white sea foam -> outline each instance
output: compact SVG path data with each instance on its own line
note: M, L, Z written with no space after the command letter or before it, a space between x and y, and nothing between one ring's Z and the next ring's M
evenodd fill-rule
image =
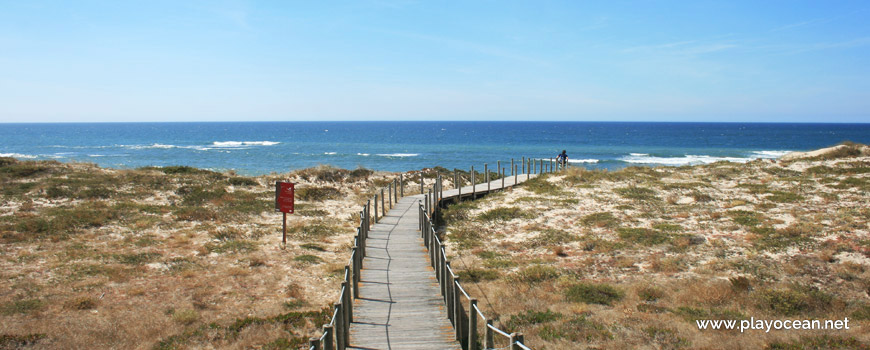
M702 164L708 164L720 161L726 161L740 163L745 163L756 158L726 157L717 157L705 155L687 155L682 157L666 157L644 156L626 156L619 158L619 160L630 163L643 164L655 164L676 166Z
M270 141L216 141L212 143L212 147L227 148L233 148L245 146L270 146L280 144L280 142Z
M147 145L118 145L121 147L131 149L168 149L177 148L180 146L165 144L153 143L155 144Z
M0 157L8 157L19 158L32 159L37 158L37 156L17 153L0 153Z
M568 162L571 163L597 163L600 161L597 159L569 159Z
M97 154L90 154L87 156L92 157L105 157L105 155Z
M793 151L781 150L763 150L761 151L753 151L752 153L754 157L759 158L763 158L767 159L774 158L778 158L784 155L792 152Z
M325 155L335 155L338 153L336 152L324 152Z
M389 157L414 157L419 155L420 154L412 153L394 153L390 154L377 154L378 156Z
M357 153L357 155L362 156L370 156L370 154L366 153Z
M631 156L641 157L645 156L649 156L649 154L647 153L630 153Z

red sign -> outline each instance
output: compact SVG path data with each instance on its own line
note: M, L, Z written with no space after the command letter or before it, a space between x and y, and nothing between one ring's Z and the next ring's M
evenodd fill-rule
M295 184L287 182L276 182L276 210L284 213L288 213L292 214L294 211L294 206Z

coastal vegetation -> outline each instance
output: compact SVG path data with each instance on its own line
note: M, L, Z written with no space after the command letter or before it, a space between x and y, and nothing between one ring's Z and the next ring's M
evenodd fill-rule
M847 143L830 150L776 161L760 160L742 163L719 162L707 165L676 167L631 167L616 171L576 169L537 177L512 190L449 207L444 211L442 232L449 255L471 295L479 300L484 312L495 318L495 324L508 332L524 332L526 343L537 349L636 348L867 349L870 344L867 328L870 305L870 208L868 204L870 147ZM801 330L781 331L698 330L697 320L789 319L850 320L850 330Z
M365 169L346 170L325 166L272 175L248 177L183 166L152 167L124 170L103 169L90 164L0 159L0 267L0 348L132 348L175 349L210 347L231 348L296 349L327 322L341 277L335 272L349 256L348 246L357 223L359 206L394 175ZM281 247L281 214L274 212L274 181L289 180L297 183L296 215L289 215L287 247Z
M870 325L870 210L868 206L870 155L864 145L848 144L826 152L788 159L673 167L631 167L616 171L574 169L538 177L513 189L449 206L440 214L445 226L438 228L456 270L485 313L502 329L522 332L534 349L613 348L678 348L867 349L870 338L864 330ZM324 166L256 177L178 166L115 170L89 164L0 158L0 348L149 348L153 349L220 348L300 349L330 316L362 204L397 175L361 168L350 170ZM711 319L850 319L850 331L699 331L695 321ZM281 214L274 212L274 183L281 179L297 183L296 213L288 218L286 247L281 245ZM419 190L419 177L431 184L439 174L451 189L454 171L438 167L405 174L407 194ZM470 173L456 171L467 184Z

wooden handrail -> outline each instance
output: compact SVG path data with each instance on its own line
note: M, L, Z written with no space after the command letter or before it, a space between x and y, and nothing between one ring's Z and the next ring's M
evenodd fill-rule
M432 219L440 209L443 199L443 188L440 175L427 195L421 187L421 194L424 194L424 201L419 202L419 226L422 238L430 256L431 264L435 270L436 278L441 286L441 290L448 312L448 316L456 331L456 338L466 350L477 350L478 343L477 324L478 315L485 325L484 344L486 348L493 348L493 334L498 334L509 339L511 350L518 349L533 350L525 344L522 333L514 333L510 334L494 326L491 319L487 319L477 303L476 299L470 297L461 284L459 276L455 273L446 257L446 251L443 243L437 235ZM539 164L531 158L527 160L523 156L522 169L528 180L532 172L539 170L541 174L548 172L555 172L557 167L545 167L544 159L540 159ZM515 164L512 158L511 175L515 176L513 185L517 185L519 172L519 164ZM476 197L477 193L474 168L471 168L472 200ZM462 184L457 181L458 173L454 170L454 185L458 191L457 197L461 200L462 196L461 191ZM502 170L501 175L502 185L500 189L505 189L504 180L506 174ZM463 295L468 302L468 311L463 306ZM487 192L491 192L491 183L487 181ZM486 176L489 181L487 171ZM483 167L488 169L487 165Z

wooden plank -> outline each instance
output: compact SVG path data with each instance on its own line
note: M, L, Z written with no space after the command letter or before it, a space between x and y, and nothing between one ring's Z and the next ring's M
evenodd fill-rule
M441 291L418 228L418 203L424 199L424 195L402 197L391 210L372 227L365 242L366 255L360 277L359 299L355 299L353 310L354 320L349 329L350 335L348 349L461 349L460 343L455 340L455 331L448 317ZM443 190L445 200L460 196L460 190ZM493 191L502 189L502 179L489 182L488 188ZM504 187L515 186L514 177L504 180ZM461 191L469 196L474 191L471 185ZM525 181L524 177L516 183Z

